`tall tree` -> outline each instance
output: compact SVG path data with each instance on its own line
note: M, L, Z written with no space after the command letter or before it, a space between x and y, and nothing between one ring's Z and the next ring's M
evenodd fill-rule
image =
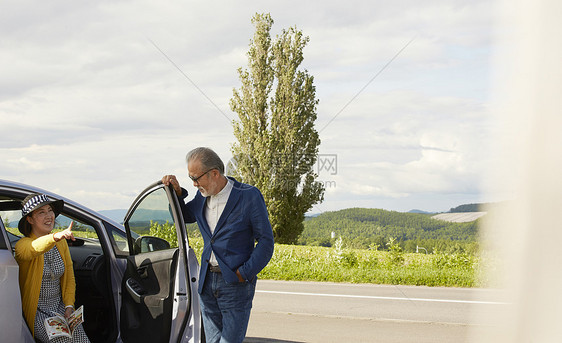
M257 14L251 19L256 29L248 51L248 69L238 68L241 85L239 89L234 89L230 104L232 110L238 114L238 120L233 123L235 136L237 140L232 146L232 152L236 162L235 176L261 190L268 208L276 242L281 243L295 243L303 230L304 215L315 204L323 200L324 186L316 180L317 176L313 169L317 159L318 147L320 143L319 135L314 126L317 116L316 112L318 101L315 94L314 78L305 70L299 70L303 57L303 49L309 41L296 27L285 30L272 42L270 35L273 20L269 14Z

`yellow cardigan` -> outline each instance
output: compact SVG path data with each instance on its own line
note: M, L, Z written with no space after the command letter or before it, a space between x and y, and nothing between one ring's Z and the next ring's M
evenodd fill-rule
M22 307L26 321L33 335L34 333L34 322L38 304L44 264L44 253L48 251L56 244L58 250L64 262L65 270L61 278L61 285L62 299L65 306L74 305L75 297L75 281L73 267L69 249L65 239L55 242L53 234L46 235L38 238L31 233L31 237L22 237L15 245L15 258L19 265L19 279L22 301Z

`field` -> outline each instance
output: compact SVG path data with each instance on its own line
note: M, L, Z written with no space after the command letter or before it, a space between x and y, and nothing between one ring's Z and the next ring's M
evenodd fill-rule
M360 249L344 249L340 243L333 247L319 247L276 244L274 254L270 262L259 275L261 279L337 282L413 285L456 287L483 287L488 286L488 282L480 277L482 258L464 253L454 254L445 254L437 253L433 254L403 253L398 245L392 245L390 251L380 251ZM189 239L191 244L199 257L202 250L202 240L198 237Z

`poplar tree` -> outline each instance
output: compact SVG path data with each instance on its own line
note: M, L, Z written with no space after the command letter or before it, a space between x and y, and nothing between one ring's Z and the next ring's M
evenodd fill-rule
M277 243L294 244L302 232L305 213L311 209L313 205L323 200L324 186L316 180L318 176L314 171L320 140L315 125L318 100L315 93L314 78L305 70L299 69L303 59L303 49L309 41L296 27L285 30L272 41L270 33L274 21L269 14L256 14L251 21L256 30L249 46L247 69L239 68L238 72L241 83L240 88L233 90L233 97L230 102L231 108L238 116L238 120L233 121L234 134L237 141L230 147L234 157L230 164L235 163L234 175L242 181L255 186L261 190L269 213L275 239Z

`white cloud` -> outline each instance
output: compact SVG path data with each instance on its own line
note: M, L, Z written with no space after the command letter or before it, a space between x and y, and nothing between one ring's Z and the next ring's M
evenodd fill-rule
M236 69L246 65L246 51L254 30L249 20L255 12L270 11L275 21L273 35L294 24L312 39L305 51L304 65L315 78L319 103L317 127L321 130L321 153L338 155L338 175L321 175L328 186L323 209L357 206L398 208L436 206L463 199L456 192L475 199L486 159L485 148L490 129L490 113L486 106L488 61L494 12L490 2L446 1L389 3L356 1L349 3L298 2L228 3L157 2L137 1L81 3L53 2L4 2L0 17L0 29L5 33L0 44L1 67L0 92L1 157L10 163L0 166L0 176L57 191L97 209L126 207L136 192L165 173L173 172L182 176L188 186L183 158L189 149L199 145L213 146L225 161L230 158L229 147L233 140L229 102L233 88L239 88ZM359 92L412 37L414 41L358 96ZM198 89L148 40L152 41L197 85ZM357 98L340 112L356 94Z
M8 166L15 170L31 170L34 172L40 171L44 170L45 166L45 164L40 162L35 161L31 161L27 158L26 157L22 157L18 159L8 159L6 162Z

